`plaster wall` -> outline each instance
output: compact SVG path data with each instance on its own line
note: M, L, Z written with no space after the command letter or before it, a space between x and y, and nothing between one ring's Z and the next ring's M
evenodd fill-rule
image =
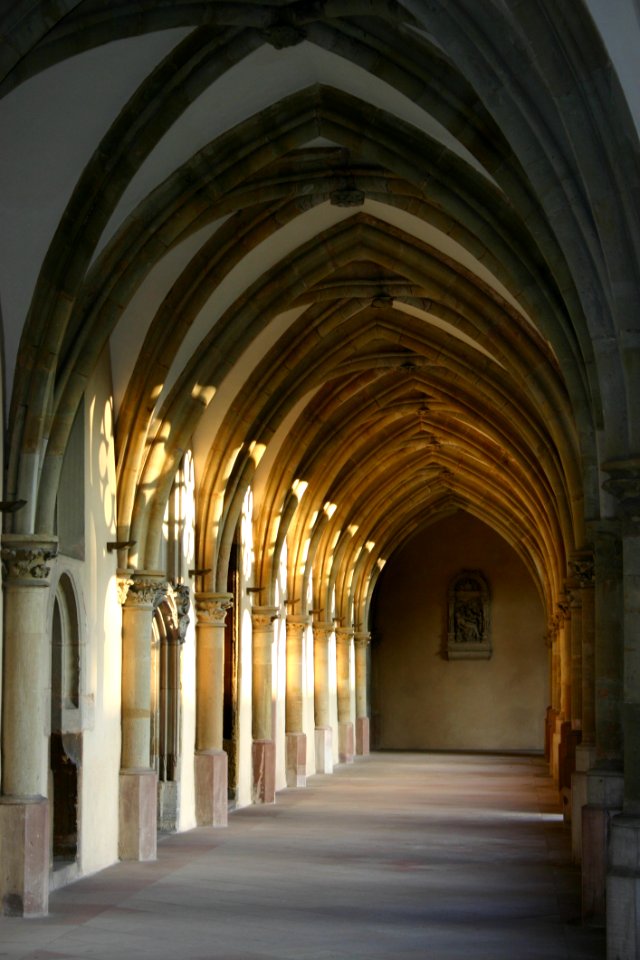
M508 543L483 523L461 511L421 531L389 559L376 587L372 646L372 709L374 744L380 748L479 750L541 750L543 746L543 722L547 696L547 653L545 645L543 609L536 587L522 561ZM490 660L446 660L446 649L449 582L464 569L482 570L490 586L493 653Z
M80 792L80 871L86 874L101 869L118 859L118 787L121 739L121 610L117 594L115 554L107 553L106 543L116 539L116 488L110 365L106 351L95 369L85 394L86 439L85 446L86 493L85 498L85 561L74 565L84 598L85 626L85 662L83 728L83 756Z

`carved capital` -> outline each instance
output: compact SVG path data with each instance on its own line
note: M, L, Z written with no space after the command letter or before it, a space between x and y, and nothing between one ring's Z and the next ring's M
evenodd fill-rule
M39 537L31 535L7 534L2 537L2 543L1 554L3 579L10 581L21 581L25 583L36 585L47 585L50 572L49 562L56 557L58 550L58 543L57 538L49 537Z
M561 629L565 621L570 620L570 598L568 593L564 593L559 598L556 605L558 613L557 615L558 629Z
M116 582L118 601L121 606L126 602L129 590L133 583L133 579L128 571L119 572L116 576Z
M154 610L163 602L167 595L170 585L163 574L142 571L138 572L132 571L131 576L132 582L128 590L125 606L132 607L142 607L147 606Z
M185 642L186 635L190 619L189 615L190 605L190 589L188 585L184 584L176 584L173 588L176 606L176 610L178 619L177 629L178 635L178 642L181 644Z
M286 616L286 625L287 635L299 633L301 636L310 624L310 620L308 617L300 616Z
M573 578L581 589L585 589L593 586L595 581L595 565L594 556L591 551L584 551L574 555L569 561L569 568Z
M353 627L335 627L336 641L338 643L349 643L354 636L354 631Z
M335 628L333 622L315 621L312 625L314 643L327 643Z
M265 606L261 607L253 607L251 611L252 628L255 630L263 630L271 625L279 616L279 608L275 606Z
M365 647L365 648L370 644L371 640L371 634L368 632L363 632L362 631L354 633L354 641L356 646Z
M195 601L197 620L198 623L224 625L226 622L226 616L227 612L233 605L233 594L229 593L207 593L201 592L196 595Z

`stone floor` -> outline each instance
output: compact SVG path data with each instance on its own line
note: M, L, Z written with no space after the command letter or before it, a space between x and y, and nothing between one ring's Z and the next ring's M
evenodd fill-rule
M52 894L49 917L38 921L0 920L0 958L50 960L54 958L188 960L260 960L290 958L297 960L403 960L593 960L604 957L604 935L579 925L578 871L570 864L568 831L557 815L556 794L538 758L379 753L328 776L311 778L307 789L280 793L276 805L235 811L226 830L201 829L161 840L157 864L120 864Z

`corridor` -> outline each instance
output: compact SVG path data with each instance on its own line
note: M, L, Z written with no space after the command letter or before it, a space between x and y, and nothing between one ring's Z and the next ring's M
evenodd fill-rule
M50 960L54 958L188 960L328 960L401 960L406 957L445 960L591 960L604 957L604 934L579 925L579 873L569 862L570 833L557 814L556 793L542 758L450 754L377 754L350 766L339 766L333 776L310 778L308 789L279 792L275 806L251 806L232 813L227 830L200 829L162 839L156 863L123 863L52 894L49 917L40 920L0 919L0 957L7 960Z

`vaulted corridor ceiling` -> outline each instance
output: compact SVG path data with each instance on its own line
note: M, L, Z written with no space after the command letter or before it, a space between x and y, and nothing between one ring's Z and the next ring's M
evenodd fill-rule
M9 496L28 499L28 508L15 514L15 532L52 529L57 483L69 434L86 382L103 350L110 350L117 433L119 541L136 541L120 565L156 566L166 498L183 454L192 442L199 481L200 563L213 589L226 589L228 559L247 484L252 481L257 511L257 581L272 595L278 551L286 535L295 546L290 596L305 596L310 562L319 570L317 606L335 586L337 609L365 615L377 574L392 551L420 526L460 508L485 521L519 550L551 612L563 585L567 555L584 545L584 520L597 513L600 495L597 461L624 456L635 438L625 410L637 401L638 382L625 377L624 336L612 347L615 326L628 327L623 281L639 272L625 206L611 196L616 183L637 192L638 171L619 143L631 119L595 27L572 4L446 2L153 3L68 0L57 4L14 4L6 17L1 90L6 149L3 161L3 313L10 370L18 357L10 414ZM602 89L619 108L615 119L604 108Z

